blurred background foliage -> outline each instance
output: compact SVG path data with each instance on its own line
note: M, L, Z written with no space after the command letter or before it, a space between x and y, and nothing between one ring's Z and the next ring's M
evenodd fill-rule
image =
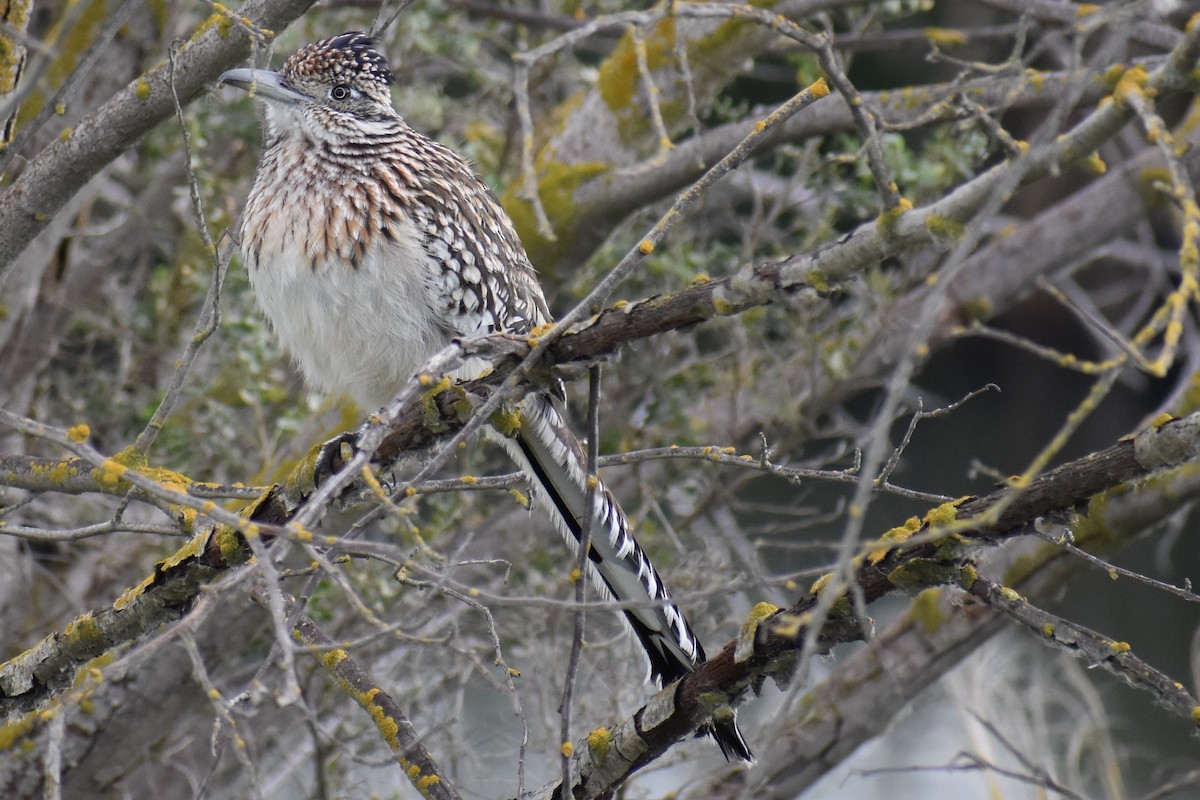
M0 400L7 409L59 427L87 422L97 448L113 453L130 443L153 413L191 336L213 272L188 195L193 181L212 237L227 246L262 150L258 109L242 94L213 90L182 110L193 153L188 165L179 122L165 121L87 184L27 253L0 293ZM765 440L775 462L832 469L851 467L881 400L876 387L849 379L902 299L936 275L943 253L927 248L861 267L855 279L832 287L822 308L782 303L634 344L604 371L601 452L622 453L673 444L728 447L757 458ZM521 139L514 103L513 53L535 48L601 15L653 8L651 3L533 0L489 3L423 0L378 33L395 75L395 105L412 125L466 155L519 221L555 313L568 311L640 238L673 199L673 189L623 209L583 257L543 243L521 192ZM795 482L692 460L669 460L612 468L605 474L711 650L733 637L754 602L786 603L828 564L839 539L850 488L836 483ZM451 597L396 582L394 564L364 562L343 571L364 604L399 630L379 632L329 579L316 585L308 610L336 638L367 637L355 653L376 668L447 766L480 796L512 795L519 731L482 616ZM529 785L555 775L561 664L572 640L570 610L524 600L570 598L570 557L546 521L504 491L429 493L362 533L395 549L396 558L484 591L506 660L526 674L518 686L529 729ZM1101 12L1063 3L898 2L790 4L821 9L802 21L837 32L850 77L861 92L911 92L919 107L934 82L984 76L1015 52L1017 69L1063 70L1101 51L1114 63L1166 50L1129 36L1134 20L1179 34L1187 3L1105 3ZM829 244L880 214L880 197L854 128L773 144L715 188L613 298L633 301ZM258 485L280 480L315 442L357 423L362 411L307 392L255 308L245 272L235 255L221 295L221 326L205 344L151 459L197 480ZM1000 387L920 425L891 478L908 489L951 497L989 492L999 478L1022 471L1088 390L1091 380L1005 342L950 335L940 340L910 387L890 435L898 445L913 411L947 405L990 383ZM4 151L6 186L30 159L206 24L229 24L207 3L58 0L31 7L25 33L30 46L15 131L26 137ZM543 198L559 199L579 153L654 181L657 143L634 65L616 60L631 35L618 26L595 33L532 66L529 85ZM243 719L266 796L407 797L368 722L305 663L306 717L286 708ZM1084 795L1133 797L1197 762L1190 733L1105 674L1080 677L1068 662L1038 669L1045 703L1094 692L1089 711L1050 709L1021 730L1085 726L1093 737L1077 752L1025 752L1047 768L1108 748L1076 778ZM6 538L0 648L10 658L84 609L106 605L180 544L175 538L119 533L62 544ZM690 119L675 73L657 72L676 147L727 123L751 124L821 74L813 56L778 36L747 46L750 33L692 21L675 29L693 44L691 69L713 77ZM1179 218L1160 202L1125 237L1046 276L1126 335L1142 324L1178 279ZM1196 613L1178 599L1093 571L1065 589L1056 611L1132 644L1148 661L1186 682ZM1003 141L976 117L888 130L880 140L901 195L925 205L1007 157ZM176 698L178 725L154 734L160 754L123 764L104 789L117 797L173 769L213 788L209 796L248 796L248 779L223 744L210 759L211 709ZM613 722L645 698L639 661L611 615L591 612L577 731ZM1060 461L1107 446L1174 402L1196 368L1190 314L1182 353L1165 379L1130 372L1060 453ZM1108 340L1035 285L1017 303L985 313L994 328L1088 358L1109 353ZM110 498L41 496L0 488L5 521L43 529L71 528L112 517L121 502ZM321 0L252 63L273 66L306 41L374 25L382 10L370 0ZM1175 584L1196 573L1194 519L1181 513L1121 557L1123 565ZM249 687L270 645L269 628L241 601L225 600L251 622L206 652L223 692ZM1097 177L1080 165L1022 188L997 216L976 223L993 238L1049 210ZM619 76L628 83L626 141L558 141ZM650 796L693 780L719 766L707 742L696 742L642 779L630 796ZM973 668L1009 688L1029 678L1010 663L1059 663L1015 636ZM883 495L867 512L869 536L925 511L930 499ZM948 761L963 743L900 746L894 736L877 747L890 766ZM964 796L990 784L975 774L918 778L910 796ZM506 472L493 447L478 443L457 457L446 476ZM1018 139L1045 123L1045 107L997 108L990 118ZM950 706L1003 717L1011 696L991 703L964 675ZM827 782L821 796L866 797L893 787L886 775ZM771 728L775 693L743 714L752 746ZM120 13L126 18L83 76L74 69L105 25ZM3 432L4 451L57 456L56 446ZM1101 153L1116 163L1146 145L1128 130ZM1114 15L1096 29L1057 20L1054 9ZM70 95L37 130L22 134L69 78ZM214 642L229 636L225 607L203 621ZM1194 112L1188 96L1164 101L1169 122ZM881 626L908 607L898 598L873 610ZM130 506L124 519L164 522L153 510ZM1036 789L995 782L1004 797L1034 796ZM580 418L587 387L579 381L569 389Z

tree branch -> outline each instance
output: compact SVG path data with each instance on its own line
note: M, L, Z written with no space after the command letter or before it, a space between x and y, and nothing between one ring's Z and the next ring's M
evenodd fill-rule
M1194 466L1200 455L1200 413L1141 432L1102 451L1063 465L1038 478L1025 489L1005 489L983 498L971 498L933 510L909 540L883 539L868 546L881 548L860 556L854 581L868 603L899 590L911 594L934 586L959 585L973 592L997 588L978 574L971 561L981 544L990 545L1025 534L1035 519L1072 508L1111 489L1145 478L1157 479L1170 467L1183 482L1153 494L1158 518L1167 516L1200 492ZM735 705L767 676L784 684L791 679L806 637L807 621L818 602L824 580L818 580L806 595L787 610L778 610L753 629L753 648L743 648L740 636L690 675L668 687L605 737L594 733L577 748L572 774L579 777L567 793L555 783L542 788L534 797L600 798L691 734L709 715L716 695ZM862 738L844 739L841 723L829 727L831 715L814 714L812 726L829 731L823 748L803 747L810 782L836 760L827 753L835 745L842 754L859 745ZM818 639L820 651L861 637L862 626L844 601L825 622ZM927 653L945 666L966 649L963 642L991 632L988 618L981 616L968 620L946 649ZM896 649L903 637L914 635L912 620L904 620L854 660L874 672L884 649ZM888 691L884 682L861 680L863 671L850 664L831 679L844 689L828 697L844 697L866 684L879 683L878 691ZM1095 519L1089 547L1112 548L1111 537L1143 529L1147 521L1140 517L1135 525L1115 526L1101 533ZM1195 722L1185 693L1172 687L1174 711ZM1019 585L1036 571L1029 568L1008 578ZM1125 654L1109 650L1130 662L1118 665L1122 673L1138 666ZM1052 547L1050 560L1062 561L1063 553ZM1157 693L1166 678L1149 682ZM876 735L881 728L874 719L871 729ZM739 773L738 784L748 777Z
M171 66L164 62L132 83L83 120L65 136L35 157L0 199L0 229L6 232L0 239L0 277L1 281L26 247L85 183L144 135L174 114L175 102L170 82ZM178 53L175 91L183 104L190 102L225 68L248 57L256 37L269 37L302 14L314 0L250 0L235 14L214 14Z

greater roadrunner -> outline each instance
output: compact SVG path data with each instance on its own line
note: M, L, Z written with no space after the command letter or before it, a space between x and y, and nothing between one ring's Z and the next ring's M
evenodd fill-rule
M266 104L266 147L242 220L241 245L257 301L310 384L326 392L347 394L366 410L387 404L421 364L455 337L471 337L495 332L526 333L551 319L539 282L512 224L492 194L457 154L412 129L392 107L389 66L367 34L351 32L305 46L286 61L280 73L240 68L223 73L219 82L254 91ZM590 561L610 594L619 601L638 603L623 612L648 657L651 676L665 684L690 672L706 658L701 645L631 531L626 517L610 491L601 485L595 495ZM519 432L503 441L512 458L521 465L570 544L580 540L587 499L586 461L551 392L530 395L521 403ZM752 760L731 715L707 728L728 759Z

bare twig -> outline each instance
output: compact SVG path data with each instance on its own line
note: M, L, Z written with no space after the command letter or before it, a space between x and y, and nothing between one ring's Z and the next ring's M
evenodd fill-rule
M571 721L572 701L584 639L585 612L582 604L585 599L590 561L591 536L594 525L594 514L590 512L595 506L597 489L599 482L597 471L598 453L598 443L600 435L599 416L601 369L598 364L589 370L589 394L587 412L587 490L585 494L585 507L589 511L585 514L579 541L577 562L573 575L576 606L571 648L565 673L563 695L560 703L562 756L562 779L564 787L572 785L571 764L572 744Z
M219 253L210 233L194 168L190 134L176 87L177 43L173 43L168 51L170 68L169 80L176 115L182 138L192 211L200 237L211 260L212 275L204 303L193 334L180 359L167 390L151 418L132 444L134 451L145 457L178 400L188 374L203 345L220 326L220 296L226 273L233 251L233 242L228 243L223 253Z

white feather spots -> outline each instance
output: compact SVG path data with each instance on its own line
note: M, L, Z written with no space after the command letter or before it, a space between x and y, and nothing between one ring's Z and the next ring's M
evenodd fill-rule
M701 659L701 646L651 563L628 529L627 519L609 490L601 485L592 508L593 518L591 545L596 555L590 562L602 588L621 602L644 602L623 610L631 627L645 648L653 677L671 679L692 670ZM527 398L522 405L521 439L529 446L529 455L512 439L501 439L508 451L529 475L540 504L549 510L565 539L574 546L586 506L587 478L581 449L548 396L538 395ZM537 467L530 463L529 456L537 460Z

